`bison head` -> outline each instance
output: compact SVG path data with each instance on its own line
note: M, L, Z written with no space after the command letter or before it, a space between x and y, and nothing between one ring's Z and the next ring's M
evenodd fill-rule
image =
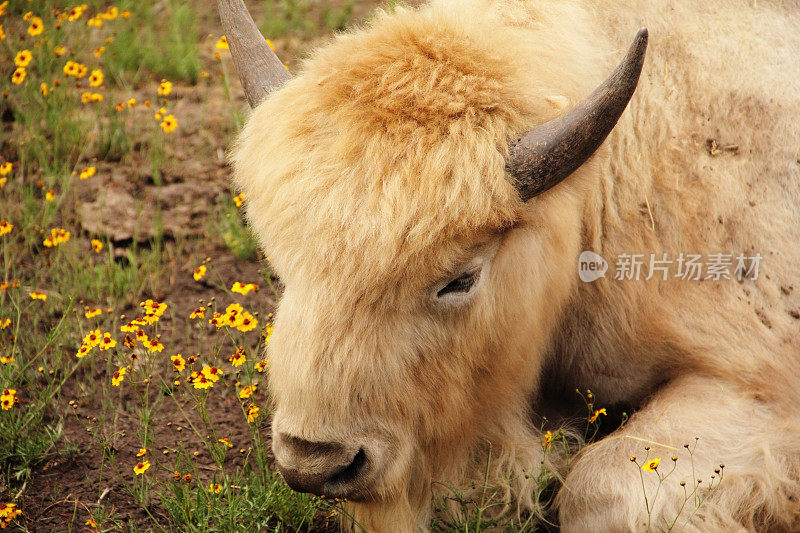
M379 17L368 30L339 37L306 62L300 76L292 79L255 28L241 0L220 0L220 11L233 56L253 112L233 152L236 184L246 193L248 218L285 286L269 348L271 393L274 403L273 444L277 465L294 489L357 501L362 522L384 524L389 513L397 527L412 527L429 500L431 481L463 479L472 461L496 439L505 441L504 460L514 462L513 442L538 444L528 418L530 398L536 391L546 346L573 284L580 230L576 189L562 186L540 196L584 164L608 135L633 94L642 64L648 34L641 31L621 65L587 98L563 115L523 85L526 64L491 43L515 40L515 28L491 29L485 21L444 22L444 10L405 11ZM565 80L562 92L578 98L583 85Z

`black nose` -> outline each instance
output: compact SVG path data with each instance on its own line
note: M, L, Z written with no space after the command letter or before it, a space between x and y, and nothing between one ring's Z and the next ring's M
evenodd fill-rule
M288 485L296 491L310 493L321 496L355 499L364 491L364 479L369 467L369 460L363 448L355 449L335 442L313 442L280 433L276 447L282 448L278 464L278 468Z

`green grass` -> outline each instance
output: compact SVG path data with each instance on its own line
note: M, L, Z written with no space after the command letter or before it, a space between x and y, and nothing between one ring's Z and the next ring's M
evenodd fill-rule
M309 530L313 525L317 512L328 506L316 498L296 495L281 481L272 474L266 475L249 469L228 478L220 484L220 493L209 492L208 487L202 487L182 481L173 481L169 491L162 497L172 522L183 531L201 532L212 531L241 531L243 523L253 531ZM235 487L243 487L239 491Z
M221 239L225 244L238 259L245 260L249 260L256 257L258 249L258 244L252 231L244 222L241 214L232 201L226 201L221 203L216 215L213 227L218 233Z
M125 26L115 37L113 42L107 45L108 66L114 77L134 83L147 71L158 77L195 83L201 71L201 65L198 50L200 36L196 19L192 7L184 2L173 0L159 4L135 0L119 3L120 9L126 8L131 10L133 23Z
M333 6L326 2L314 2L310 0L266 0L264 4L264 15L260 29L267 38L278 38L290 36L308 38L319 33L321 27L329 32L343 30L352 18L356 0L348 0L337 6Z

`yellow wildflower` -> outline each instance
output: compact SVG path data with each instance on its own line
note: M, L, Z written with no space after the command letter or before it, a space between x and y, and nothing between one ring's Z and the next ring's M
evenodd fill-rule
M245 197L244 193L242 193L238 195L234 197L233 196L233 201L237 207L241 207L243 203Z
M66 76L74 76L77 71L77 63L69 59L63 67L63 74Z
M126 372L126 367L122 367L113 374L112 380L112 386L120 386L121 382L124 381L125 376Z
M92 239L91 242L91 246L93 251L97 253L100 253L103 249L103 244L100 240L96 239Z
M8 175L11 171L14 165L10 162L5 162L0 165L0 176L4 176Z
M40 92L43 96L47 96L47 95L50 91L47 83L42 82L40 85Z
M133 322L128 322L130 323L121 326L120 328L121 332L132 333L139 331L139 326L132 323Z
M68 14L68 21L74 21L81 17L86 8L82 5L72 8Z
M106 46L102 46L97 48L93 51L94 56L99 58L104 52L106 48L104 47Z
M258 323L257 319L247 311L244 311L239 317L237 321L235 326L239 331L243 332L247 332L252 330L257 327Z
M0 503L0 528L5 528L19 516L22 512L16 505L15 503ZM9 2L5 2L2 4L0 4L0 8L4 9L3 4L7 4Z
M102 314L102 309L96 308L87 308L84 314L86 318L92 318L98 316Z
M171 114L166 116L165 116L163 120L160 124L161 128L165 133L169 133L177 129L178 123L176 118Z
M164 347L157 338L152 338L147 341L144 345L150 352L159 352L163 351Z
M243 312L243 308L239 303L234 303L229 305L226 309L225 315L231 318L231 319L235 319L239 314Z
M201 371L195 371L189 376L188 381L197 389L207 389L213 387L213 382L205 376Z
M193 311L189 317L191 319L201 319L205 317L205 308L203 307L198 307Z
M641 467L642 470L651 472L656 471L660 462L660 458L654 458L644 463Z
M4 389L0 398L0 402L3 410L9 410L19 401L16 395L17 390L13 389Z
M202 374L208 379L213 382L217 382L223 373L220 369L215 367L206 365L202 369Z
M173 370L177 372L182 372L185 368L185 360L180 353L170 357L173 364Z
M243 387L239 394L239 398L244 399L250 398L255 391L255 386L248 386L250 385Z
M30 51L25 49L18 52L15 57L14 62L16 67L27 67L30 63L32 59L32 55Z
M43 21L40 17L36 16L32 16L30 20L30 25L27 31L29 35L33 36L37 36L41 34L44 30Z
M125 337L123 342L125 346L132 350L136 347L136 343L135 339L130 337L130 335L126 333ZM133 355L132 358L134 357Z
M158 91L158 95L165 96L169 95L172 91L173 85L170 81L162 80L159 86Z
M227 39L225 35L222 35L217 41L215 45L216 48L222 50L229 50L229 45Z
M208 488L208 492L212 493L217 494L222 491L222 486L218 484L211 482Z
M100 342L100 350L107 350L112 348L116 346L116 341L112 337L110 332L106 332L103 336Z
M100 344L103 338L103 334L100 329L96 329L89 332L82 340L82 344L86 345L92 348Z
M205 275L207 271L207 267L204 265L200 265L195 269L193 273L193 277L195 281L200 281Z
M147 449L145 448L140 448L136 455L138 457L142 457L146 455L147 453Z
M232 448L233 446L228 438L222 438L217 441L223 444L229 448Z
M14 226L14 225L10 223L6 220L2 220L1 222L0 220L0 236L2 236L8 234L13 230Z
M541 442L542 446L543 447L547 450L549 450L552 444L553 438L552 432L548 430L545 434L542 443Z
M139 329L138 328L135 332L135 334L136 340L144 344L148 343L149 339L147 335L143 330ZM137 321L131 321L132 324L136 322Z
M146 315L153 315L159 317L163 316L164 313L169 306L165 303L160 303L155 301L151 299L147 299L146 301L139 303L140 307L144 308Z
M98 27L98 28L103 26L103 18L99 15L92 17L87 21L87 26L94 27Z
M89 178L95 175L96 173L96 167L92 166L88 166L90 167L85 167L81 172L79 176L81 180L84 180Z
M253 291L257 292L259 287L257 284L251 283L243 284L237 281L233 285L230 292L238 293L244 295L248 294L249 292Z
M11 80L13 84L20 85L23 83L26 77L26 72L25 68L19 67L13 72Z
M104 76L103 72L99 69L94 69L91 73L89 80L89 85L92 87L98 87L102 85L104 80Z
M238 367L246 362L246 358L243 347L239 347L235 353L228 359L234 367Z
M80 359L87 355L92 349L93 347L86 344L82 344L79 349L76 353L76 357Z
M143 461L145 462L140 462L135 466L134 467L134 472L137 476L143 474L145 471L149 469L151 465L149 461Z
M219 329L220 328L224 326L226 321L220 313L214 313L213 317L209 320L209 324L213 325Z
M54 47L54 54L58 57L60 57L66 54L67 50L65 46L61 45Z
M28 294L30 295L31 299L38 300L46 301L47 299L47 295L38 291L34 291Z
M52 228L50 236L46 238L43 242L45 247L54 247L69 241L71 237L71 232L65 230L61 228Z
M262 373L269 368L269 360L265 359L263 359L256 363L255 368L259 373Z
M589 421L590 423L594 423L598 418L601 415L607 415L606 408L602 408L598 410L595 410L593 414L590 416Z
M252 404L247 407L246 412L247 419L248 423L253 423L258 417L260 408Z

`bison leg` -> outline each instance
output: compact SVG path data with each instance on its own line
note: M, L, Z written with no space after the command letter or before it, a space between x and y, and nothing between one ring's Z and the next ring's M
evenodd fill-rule
M624 428L583 450L571 468L556 501L562 528L564 532L617 531L734 531L739 530L800 531L800 421L783 416L757 396L717 380L694 376L679 379L658 392L645 408L635 414ZM661 459L655 472L640 467L645 457Z

